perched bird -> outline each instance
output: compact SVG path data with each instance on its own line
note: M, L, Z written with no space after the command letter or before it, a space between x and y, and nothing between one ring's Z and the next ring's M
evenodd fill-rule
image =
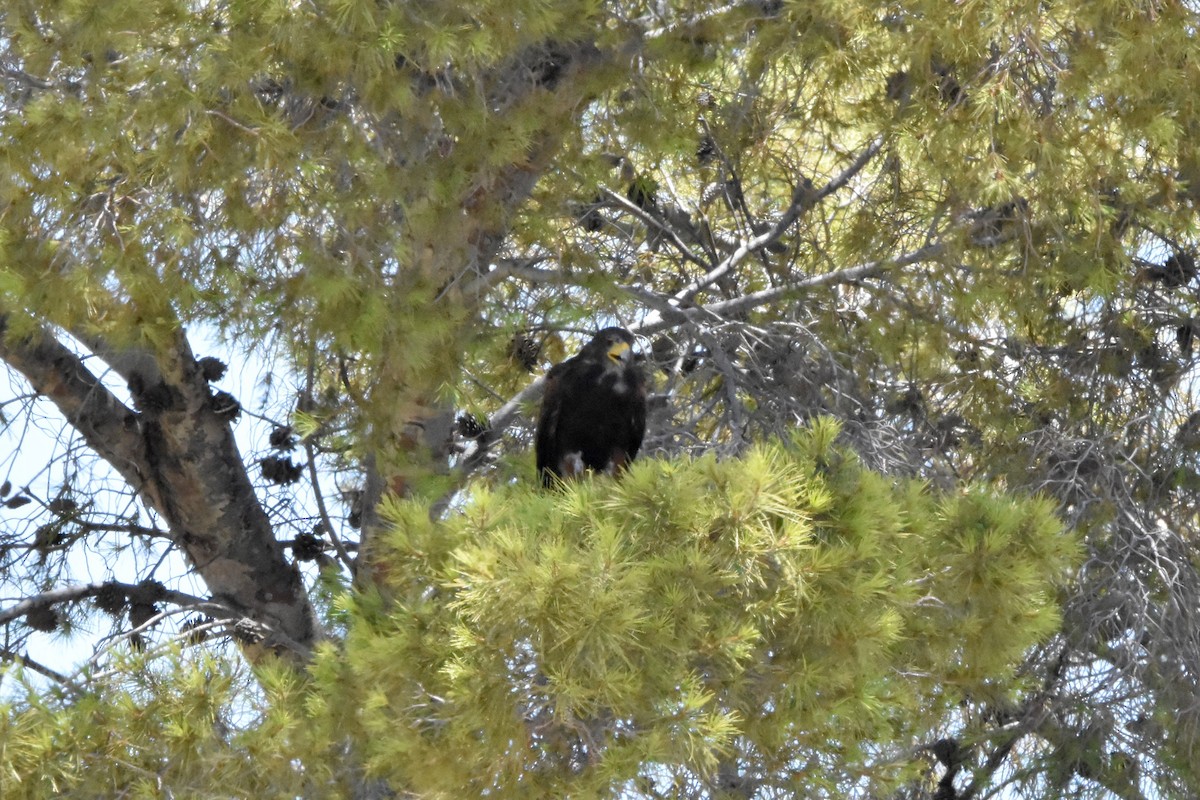
M544 486L551 487L557 480L578 476L585 469L613 474L627 466L636 456L644 437L646 414L646 384L640 369L633 362L634 336L624 328L610 327L599 331L577 355L554 366L547 374L543 401L536 433L536 457L538 473Z

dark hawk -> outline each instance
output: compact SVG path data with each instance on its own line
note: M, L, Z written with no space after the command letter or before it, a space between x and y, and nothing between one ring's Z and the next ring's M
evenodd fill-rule
M554 366L547 374L543 402L538 421L536 440L537 469L544 486L551 487L557 480L577 476L585 469L613 474L624 468L636 456L644 437L646 412L646 384L640 369L633 362L634 336L624 328L610 327L599 331L577 355Z

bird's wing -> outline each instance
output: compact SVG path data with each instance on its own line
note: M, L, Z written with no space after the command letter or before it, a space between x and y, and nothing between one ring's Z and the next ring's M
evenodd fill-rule
M562 376L568 362L564 361L550 369L546 376L543 398L537 426L535 443L536 463L539 476L545 476L547 470L553 471L557 466L558 457L556 452L557 429L562 403Z
M627 449L629 461L635 458L641 446L645 434L647 405L647 389L644 376L637 370L630 405L630 424L629 445Z

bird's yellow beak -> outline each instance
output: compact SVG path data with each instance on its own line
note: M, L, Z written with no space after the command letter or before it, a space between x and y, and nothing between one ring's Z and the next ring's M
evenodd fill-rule
M609 358L618 363L628 361L632 352L629 344L625 342L617 342L611 346L607 353Z

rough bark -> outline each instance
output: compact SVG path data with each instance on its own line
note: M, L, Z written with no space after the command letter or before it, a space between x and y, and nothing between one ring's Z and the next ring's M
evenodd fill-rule
M136 411L110 392L80 357L44 328L32 337L0 337L0 357L28 380L33 389L51 401L88 445L117 471L167 524L168 532L209 588L213 600L228 610L230 618L248 617L270 633L260 646L295 659L304 659L318 635L314 614L298 571L288 560L253 489L232 432L227 400L211 392L182 332L170 352L156 356L143 351L113 351L105 354L107 363L128 382Z

